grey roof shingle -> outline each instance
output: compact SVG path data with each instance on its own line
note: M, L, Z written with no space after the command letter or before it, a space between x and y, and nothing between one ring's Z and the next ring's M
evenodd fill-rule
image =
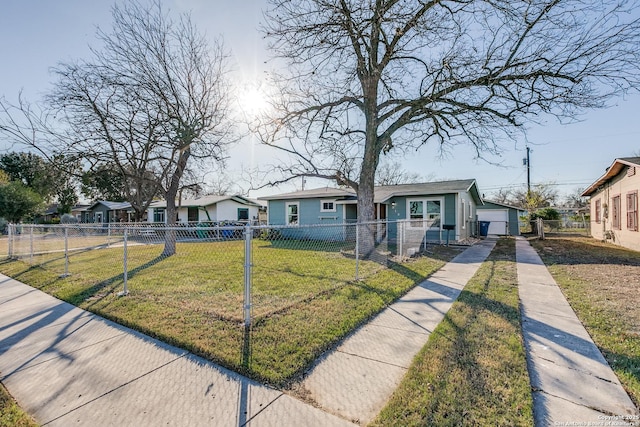
M475 179L466 179L462 180L457 180L433 182L379 186L374 187L374 203L383 203L393 197L400 196L404 196L432 194L447 194L468 191L472 191L476 197L480 200ZM353 189L349 189L325 187L320 188L260 197L261 200L280 200L299 199L322 198L349 199L355 200L356 194ZM475 190L471 190L475 186Z

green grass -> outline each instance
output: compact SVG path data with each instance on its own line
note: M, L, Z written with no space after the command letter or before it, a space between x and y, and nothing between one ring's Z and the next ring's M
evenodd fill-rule
M551 237L541 241L531 241L579 318L604 356L635 404L640 408L640 309L640 253L608 244L602 243L590 238L564 237Z
M521 336L514 239L500 239L494 250L465 288L444 319L431 335L428 342L419 353L399 387L372 425L377 426L458 426L462 425L495 426L533 426L532 403L524 349Z
M360 262L361 281L354 281L355 261L336 244L323 250L291 242L275 245L266 241L254 240L252 292L253 325L246 335L243 325L243 242L178 243L177 255L161 259L162 246L142 245L128 247L128 297L118 297L117 293L123 289L122 247L74 252L69 261L70 277L58 277L64 270L64 260L59 253L37 258L39 266L31 267L20 261L0 261L1 272L75 305L193 352L256 379L282 387L298 375L324 351L440 267L458 252L444 248L442 256L418 258L402 264L390 264L389 268L372 261Z
M38 424L16 404L14 400L1 383L0 385L0 426L7 427L36 427Z

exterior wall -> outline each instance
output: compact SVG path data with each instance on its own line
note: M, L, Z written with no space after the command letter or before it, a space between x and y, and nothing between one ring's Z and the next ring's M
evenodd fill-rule
M257 219L258 215L258 207L249 205L242 204L232 200L225 200L216 204L218 210L209 213L213 221L214 218L219 221L238 221L238 208L247 208L249 211L249 220ZM206 216L205 212L200 212L200 220L206 220Z
M209 205L204 208L200 207L198 209L198 222L215 221L238 221L238 208L244 208L248 209L249 217L250 222L254 217L257 221L259 208L257 206L247 205L231 200L225 200L215 204ZM185 206L177 208L178 216L178 222L183 223L187 223L189 206ZM148 222L154 222L154 208L148 208Z
M394 197L388 201L388 217L389 221L405 220L409 218L407 207L409 200L441 200L441 220L438 227L430 228L426 233L426 237L427 241L446 241L447 235L447 231L442 229L443 224L456 224L457 208L456 210L457 199L456 194L448 194L444 195L425 195ZM390 238L396 238L396 227L390 227L388 232ZM449 236L451 242L459 239L459 235L457 231Z
M519 221L520 221L518 213L519 213L517 209L509 209L509 231L510 235L515 236L521 235L520 234L520 230Z
M311 227L314 225L322 225L343 224L345 221L345 210L348 205L334 203L335 208L335 212L321 212L321 204L320 199L302 199L298 200L270 200L268 203L268 225L286 225L286 206L290 203L298 203L299 227L294 226L281 229L283 237L293 239L306 239L336 241L342 241L346 239L347 231L344 226L326 227Z
M640 171L632 176L627 176L627 167L620 174L605 184L603 189L593 194L590 199L591 217L591 234L594 238L612 243L635 250L640 251L640 231L627 230L627 214L626 195L631 192L637 191L640 197ZM620 227L613 228L613 222L612 201L615 196L620 196L621 200L620 207ZM597 221L596 208L597 201L600 201L600 221Z
M107 223L108 221L108 208L101 204L94 208L89 211L88 220L88 222L93 223L97 222L96 221L96 213L100 213L102 214L102 218L101 223Z
M335 203L335 212L321 212L321 206L320 199L302 199L298 200L269 200L268 205L268 221L269 225L286 225L286 205L290 203L299 203L299 225L306 225L329 224L341 224L350 218L345 216L345 209L349 212L349 206L356 206L354 205L347 205Z
M457 197L457 201L455 204L455 211L456 221L446 224L456 224L455 235L455 240L463 240L470 237L475 234L476 213L477 209L476 204L471 194L467 192L458 193Z
M456 230L450 232L449 241L461 240L475 234L476 205L470 193L464 192L461 197L457 194L404 196L392 198L386 202L387 208L387 219L391 221L404 220L408 219L407 210L408 200L439 200L441 204L441 219L438 225L425 231L417 228L409 231L414 234L419 234L429 242L444 242L447 238L447 231L441 227L445 224L456 224ZM314 238L322 240L341 240L340 233L345 230L340 227L332 228L330 232L325 229L319 228L315 229L303 226L307 225L328 224L339 224L356 221L356 204L335 204L337 212L321 212L320 199L282 200L268 200L268 224L273 225L286 225L286 205L290 203L298 203L300 229L296 230L287 229L282 231L290 238ZM464 222L464 228L459 225L460 221L458 205L460 200L464 201L466 206ZM397 237L397 227L390 225L387 231L388 237L393 240Z

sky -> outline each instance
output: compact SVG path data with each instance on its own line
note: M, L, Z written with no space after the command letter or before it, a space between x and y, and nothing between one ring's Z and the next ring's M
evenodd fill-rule
M544 125L531 125L527 138L503 146L502 156L490 158L491 163L474 159L474 151L468 146L459 146L442 159L435 146L427 146L403 158L392 159L402 163L404 169L432 180L476 179L481 193L489 198L501 188L521 188L527 184L527 171L523 163L527 144L530 148L530 175L532 184L553 184L561 196L587 187L602 175L615 158L640 155L640 94L634 93L626 97L612 100L610 108L586 112L576 124L562 125L550 117ZM98 46L95 36L96 26L108 32L111 27L111 0L0 0L0 96L14 103L20 90L30 102L38 101L50 88L52 77L49 70L58 63L89 57L89 46ZM173 13L190 12L198 29L209 37L222 37L231 54L235 78L247 85L260 85L271 65L265 62L270 57L259 29L266 0L163 0L163 5ZM271 150L259 145L255 137L248 136L230 151L227 172L233 180L248 188L242 179L243 170L259 167L278 155ZM250 191L248 196L255 197L301 189L301 179L287 185ZM333 185L323 181L310 181L305 188Z

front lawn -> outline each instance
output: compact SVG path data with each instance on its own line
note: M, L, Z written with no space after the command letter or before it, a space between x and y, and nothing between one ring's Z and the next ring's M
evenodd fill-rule
M386 265L371 261L359 262L360 281L355 281L355 260L335 245L323 249L300 245L279 245L254 239L252 288L253 324L247 335L243 326L243 241L188 243L179 243L177 254L168 258L161 258L162 245L132 245L128 247L128 297L118 297L117 293L123 289L122 246L76 252L69 259L70 277L60 277L66 261L60 253L37 258L39 265L32 267L20 261L0 261L1 272L75 305L193 352L258 380L281 386L292 380L325 350L439 268L460 250L435 246L433 256L413 259L401 265L390 263Z

